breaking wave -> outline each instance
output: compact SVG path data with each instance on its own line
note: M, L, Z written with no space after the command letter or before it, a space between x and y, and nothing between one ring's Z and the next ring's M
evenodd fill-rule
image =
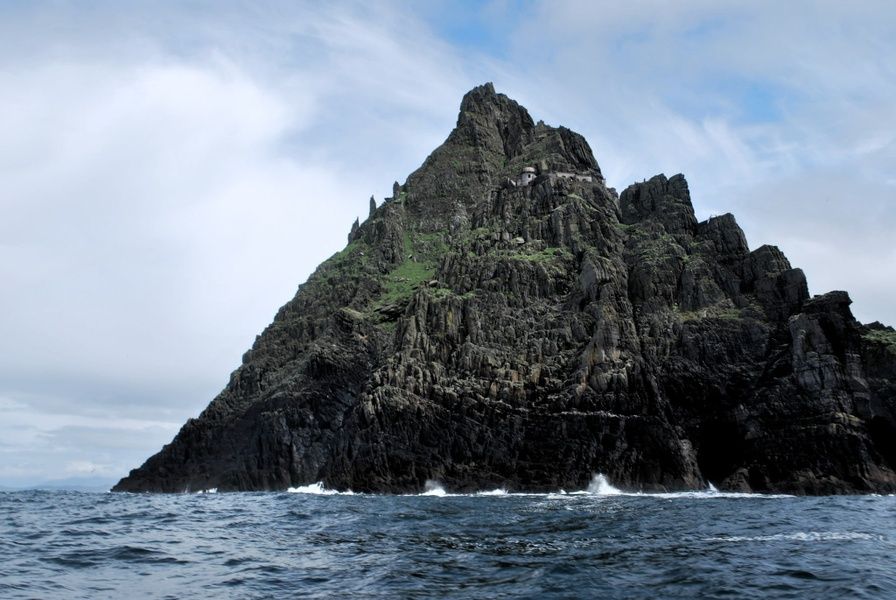
M623 492L619 489L611 485L609 481L605 475L598 473L593 478L586 491L588 494L604 496L617 495L621 495Z
M750 498L768 499L781 498L793 498L793 496L784 494L766 494L735 492L721 492L710 482L706 490L681 491L677 492L659 492L625 491L613 485L604 473L596 473L585 490L567 492L563 490L548 493L510 492L505 487L468 493L454 493L447 491L442 483L437 480L427 480L424 485L424 491L416 494L404 494L408 496L444 497L467 497L542 496L553 498L592 497L633 497L667 499L679 499L684 498L703 499ZM350 490L340 491L326 488L322 481L306 485L288 488L287 492L291 493L330 496L349 496L356 494ZM196 493L215 493L217 489L213 488Z
M503 488L496 489L485 491L481 491L476 493L477 496L504 496L508 495L508 491Z
M414 496L445 497L478 497L487 496L491 497L498 496L507 496L511 494L504 488L499 488L488 490L484 490L471 493L450 493L446 491L442 483L436 480L426 480L423 493L417 494L408 494ZM533 495L531 494L513 494L516 495Z
M349 490L342 492L336 490L328 489L324 486L323 482L316 482L316 483L305 485L306 486L291 487L287 489L287 493L292 493L316 495L354 495L354 491Z
M624 491L612 485L607 477L602 472L594 475L586 490L567 493L561 490L559 495L583 496L581 495L641 497L664 499L691 498L698 499L760 498L770 499L783 498L792 498L795 496L784 494L770 494L735 492L721 492L710 482L706 490L699 490L672 492L632 492Z
M426 480L424 487L424 491L420 496L432 496L443 497L447 495L447 493L441 483L437 481L433 480Z

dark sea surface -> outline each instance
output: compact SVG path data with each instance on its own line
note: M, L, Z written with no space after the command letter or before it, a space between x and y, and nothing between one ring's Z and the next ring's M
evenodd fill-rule
M715 494L619 495L603 485L602 494L390 496L301 493L255 493L151 495L63 492L0 492L0 598L282 598L286 597L505 598L896 598L896 498L868 496L804 498Z

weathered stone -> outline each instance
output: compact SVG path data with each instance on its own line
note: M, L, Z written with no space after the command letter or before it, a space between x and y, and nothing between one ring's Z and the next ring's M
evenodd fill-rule
M633 185L623 191L619 201L623 224L632 224L650 218L661 224L668 234L680 233L693 235L698 227L691 202L687 183L683 175L679 174L668 179L663 175L658 175L643 183Z
M420 491L427 479L438 479L451 489L557 490L583 488L597 471L621 487L649 490L702 488L711 481L721 489L803 493L894 492L896 484L896 331L879 324L862 326L852 317L844 291L809 298L804 274L771 245L750 252L743 232L730 214L697 223L685 177L659 175L625 190L619 197L605 184L587 141L570 130L534 123L525 109L486 84L465 95L455 130L379 209L371 201L371 219L353 225L347 248L321 265L258 338L222 392L198 418L187 422L173 441L117 485L116 490L151 491L280 489L321 480L332 488L387 492ZM538 168L538 178L529 186L505 185L527 166ZM557 171L590 177L591 181L550 176Z

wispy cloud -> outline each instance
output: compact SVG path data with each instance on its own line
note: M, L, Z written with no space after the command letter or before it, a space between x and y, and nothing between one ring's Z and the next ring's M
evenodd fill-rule
M896 104L896 68L890 58L896 51L896 8L883 1L847 5L833 2L763 2L746 5L702 1L676 2L645 1L626 5L569 0L531 5L532 16L513 37L517 42L508 62L527 67L513 83L541 113L581 131L591 140L609 182L619 187L659 172L687 174L698 214L735 212L752 243L778 243L794 264L806 269L813 293L848 287L859 318L896 321L890 301L896 288L896 263L885 260L890 248L885 241L896 220L891 171L896 163ZM855 277L872 264L877 275Z
M454 104L468 85L450 47L428 37L426 27L400 10L370 10L358 5L318 7L311 4L209 5L200 10L169 6L99 3L88 6L62 4L7 7L0 28L0 157L3 215L0 227L1 312L6 315L0 347L0 393L28 399L24 409L5 412L6 449L22 456L5 471L64 469L77 438L87 455L76 458L125 470L155 451L174 430L152 414L178 422L199 412L222 385L256 335L319 262L342 247L351 220L365 212L371 192L381 197L443 139L454 120L454 109L440 110L433 97ZM137 425L165 435L140 435L139 451L115 456L104 443ZM91 450L112 458L89 457Z
M407 176L450 131L462 92L485 79L528 106L534 117L576 129L588 137L611 184L621 187L659 172L687 174L699 216L734 211L753 245L776 242L808 275L813 292L847 287L860 317L895 322L896 263L889 237L896 223L893 166L896 162L896 17L889 3L771 2L738 6L711 1L612 3L557 1L475 3L477 17L458 19L457 3L394 4L274 2L6 4L0 10L0 206L0 279L0 327L0 450L9 458L0 479L15 473L45 477L87 467L125 472L169 439L178 424L205 406L264 325L320 261L342 247L350 221L365 213L369 194L389 195L392 181Z

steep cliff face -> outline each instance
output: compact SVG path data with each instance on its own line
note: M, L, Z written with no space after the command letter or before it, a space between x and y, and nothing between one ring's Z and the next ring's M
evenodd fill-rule
M348 247L322 264L259 337L223 391L164 448L115 486L118 491L153 491L278 489L319 481L333 488L386 492L418 491L431 478L453 489L557 490L583 488L595 472L606 473L618 486L647 490L703 488L711 481L720 489L822 493L896 491L896 332L879 324L863 326L852 317L845 291L810 298L803 273L772 245L752 250L731 214L697 222L684 176L658 176L617 193L607 187L586 140L570 130L534 123L526 110L486 84L465 95L455 131L385 203L352 231ZM512 181L526 165L539 170L531 186Z

